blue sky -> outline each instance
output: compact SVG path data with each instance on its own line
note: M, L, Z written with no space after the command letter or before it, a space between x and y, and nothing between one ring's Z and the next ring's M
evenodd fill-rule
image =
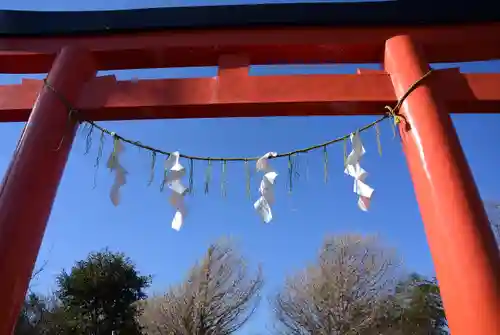
M272 162L278 171L277 202L273 209L275 220L269 225L262 224L253 208L260 179L256 174L252 180L252 198L245 194L244 164L228 164L228 197L222 198L220 190L220 166L214 165L214 179L208 196L203 195L204 164L195 165L195 196L188 199L189 215L182 230L177 233L169 228L174 213L168 202L168 194L159 192L161 163L157 165L156 178L152 186L147 187L150 160L148 153L127 146L123 164L129 172L129 182L122 190L122 204L114 209L107 196L114 177L102 166L97 175L97 187L93 189L94 165L97 149L96 144L89 155L84 155L85 137L81 133L76 140L64 174L39 256L39 263L48 262L45 270L33 284L35 290L47 292L54 287L54 277L64 268L68 268L77 260L84 258L89 252L107 247L124 252L135 261L140 271L154 276L152 291L159 291L182 279L189 267L202 256L209 243L223 236L233 236L252 264L262 263L266 278L265 296L271 294L283 281L285 277L313 260L325 235L351 232L380 235L388 245L397 248L404 259L406 269L433 275L433 268L411 182L399 141L393 139L390 124L381 125L383 156L378 156L374 130L362 134L367 153L362 164L370 174L367 180L376 190L371 210L366 214L357 209L351 178L343 174L343 148L341 144L329 148L329 183L323 183L323 164L321 151L302 156L299 170L301 174L290 196L286 188L287 160ZM349 133L375 119L371 117L336 117L129 121L102 124L124 136L169 151L179 150L188 154L234 156L256 156L271 151L281 152L304 147ZM500 199L497 170L500 160L496 144L500 142L500 115L460 115L453 118L483 199ZM3 0L1 7L11 9L56 10L83 10L208 4L213 1L147 0L87 0L81 3L59 0ZM251 74L320 73L353 73L357 67L378 67L378 65L326 66L264 66L252 68ZM216 68L115 71L119 79L213 76ZM19 136L23 124L0 124L0 171L5 171ZM270 327L268 306L263 304L256 317L241 333L248 334L264 331ZM500 72L500 62L481 62L461 65L464 72ZM22 77L41 77L26 75L0 75L0 84L18 83ZM108 138L105 153L106 159L112 147ZM305 165L310 172L306 181ZM441 67L457 66L442 63Z

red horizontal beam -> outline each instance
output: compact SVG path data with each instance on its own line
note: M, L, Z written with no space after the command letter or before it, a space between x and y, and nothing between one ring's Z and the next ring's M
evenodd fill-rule
M248 55L251 64L351 63L371 63L382 62L384 42L392 37L401 34L409 34L424 47L429 62L454 62L484 60L500 58L500 23L469 26L445 26L421 28L316 28L304 28L212 30L200 30L172 31L125 35L93 36L73 38L0 38L0 73L43 73L48 72L56 54L63 46L76 45L92 50L99 70L175 67L194 66L216 66L221 55L238 53Z
M114 120L192 118L336 115L381 115L386 112L385 105L395 105L396 101L389 75L382 73L334 75L264 76L260 77L244 76L237 72L232 74L228 73L220 77L188 79L141 80L137 82L115 80L114 76L99 77L88 84L76 107L81 111L81 117L90 120ZM449 110L458 113L500 113L500 74L462 74L454 69L441 71L437 71L426 80L434 81L433 84L445 87L443 100L447 102ZM26 121L37 96L44 82L38 80L24 80L23 84L0 86L0 122Z

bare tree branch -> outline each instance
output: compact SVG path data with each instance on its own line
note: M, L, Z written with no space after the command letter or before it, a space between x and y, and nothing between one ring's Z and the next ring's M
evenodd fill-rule
M485 208L490 222L491 228L493 232L497 242L500 246L500 204L499 202L487 201L485 204Z
M275 297L274 309L279 331L286 334L306 335L323 335L378 334L379 323L390 303L390 295L394 289L398 274L399 264L396 260L394 252L380 246L377 238L354 235L347 235L338 237L331 237L326 240L319 255L317 263L287 280L283 290Z
M34 269L31 276L30 281L37 279L37 278L45 269L48 263L48 262L46 259L41 266L37 268Z
M263 283L262 274L260 268L255 277L250 278L244 259L238 254L228 242L220 242L210 246L202 262L192 268L185 282L169 290L164 296L151 299L144 304L144 311L141 322L149 335L232 335L250 319L260 300L260 293Z

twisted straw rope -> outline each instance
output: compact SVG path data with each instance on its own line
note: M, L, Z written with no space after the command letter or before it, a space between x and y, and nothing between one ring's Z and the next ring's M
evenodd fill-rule
M387 113L382 117L358 129L357 132L363 132L375 126L379 123L388 118L392 118L395 124L399 123L401 118L398 114L401 107L406 98L434 71L431 69L408 88L405 94L399 99L394 107L389 106L385 106ZM169 156L171 153L124 137L90 120L78 120L82 123L84 122L97 129L102 133L112 136L116 141L119 140L139 148L145 149L155 154L161 154ZM273 159L292 156L296 154L305 153L316 149L323 148L335 143L349 139L350 133L331 140L304 148L278 154L277 156L271 157ZM204 161L220 161L224 162L235 161L243 161L245 162L258 160L261 157L219 157L199 156L180 154L180 157L191 160ZM78 110L72 107L68 100L62 95L44 78L44 86L52 91L68 109L70 118L74 115L78 115Z

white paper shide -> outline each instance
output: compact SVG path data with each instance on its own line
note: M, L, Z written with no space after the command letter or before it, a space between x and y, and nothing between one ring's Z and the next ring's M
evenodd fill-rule
M358 201L358 205L361 210L367 211L370 205L370 202L374 189L365 183L366 178L368 173L360 166L360 161L362 157L366 152L358 132L351 134L352 150L346 160L345 173L354 178L354 192L359 196Z
M120 202L120 188L126 184L126 177L127 171L123 167L120 162L120 157L124 150L123 144L118 140L116 140L114 149L109 158L107 162L107 168L116 174L115 175L114 182L111 188L110 195L110 199L114 206L118 206Z
M187 214L184 201L184 197L188 190L182 183L181 179L184 177L186 172L184 167L180 163L180 155L178 151L170 154L165 163L165 182L168 186L168 187L172 192L169 200L171 204L176 210L174 218L172 221L172 228L177 231L179 231L183 223L184 218Z
M279 175L272 168L269 163L269 158L278 156L276 152L269 152L257 160L256 167L257 171L264 173L259 189L260 197L254 204L254 209L258 212L262 219L265 223L269 223L272 219L272 215L271 206L274 202L274 185L276 178Z

